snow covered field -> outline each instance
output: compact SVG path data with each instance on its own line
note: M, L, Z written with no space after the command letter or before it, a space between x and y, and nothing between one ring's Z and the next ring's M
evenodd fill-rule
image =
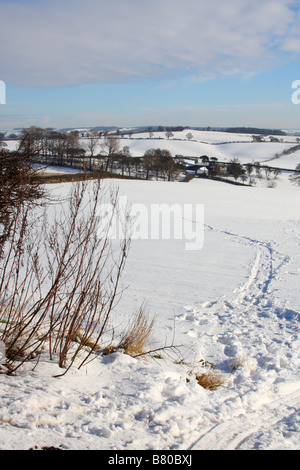
M297 136L291 136L277 137L284 141L270 142L268 137L263 137L264 142L253 142L253 135L221 132L203 131L190 130L193 137L190 141L186 138L190 131L186 130L179 132L174 132L173 137L167 138L164 132L154 132L152 138L149 137L149 133L144 133L133 135L132 138L120 138L120 148L128 146L133 156L143 156L146 151L151 148L161 148L169 150L172 156L181 155L185 157L191 156L200 157L206 154L209 158L216 157L220 161L229 161L234 158L238 158L242 164L258 162L264 164L274 167L293 170L300 161L300 151L274 159L275 155L278 154L297 145ZM83 146L85 141L83 138L81 142ZM102 150L99 144L98 151Z
M148 207L152 204L204 204L204 247L199 251L186 251L184 240L133 240L123 278L125 292L112 317L117 334L127 323L129 317L144 303L150 317L155 316L155 325L150 349L173 344L179 348L161 351L161 358L140 357L134 358L117 352L107 356L99 356L82 370L72 369L62 378L53 378L59 371L57 365L42 357L34 371L29 363L15 376L0 374L1 392L0 423L0 449L28 449L34 447L53 446L65 449L147 450L214 450L233 449L252 450L299 449L300 429L300 329L300 290L300 188L290 184L286 175L279 175L277 188L235 186L208 180L193 180L189 183L118 180L114 182L131 204L139 203ZM200 360L211 362L224 379L224 384L213 391L205 390L196 382L195 373L205 371ZM69 185L50 185L54 194L65 194Z
M229 162L232 158L238 158L242 164L248 163L259 162L274 167L293 170L300 161L300 151L287 155L280 156L279 158L274 158L276 154L281 154L284 150L289 149L298 144L297 140L299 137L293 135L279 136L274 136L283 141L275 142L271 142L268 136L263 136L264 142L253 142L253 135L214 131L200 131L192 129L174 132L170 138L166 137L165 132L154 132L152 137L147 133L143 133L133 134L130 138L126 136L119 138L119 146L121 150L127 145L133 157L142 157L146 151L152 148L158 148L170 150L172 156L181 155L185 157L191 156L198 157L205 155L218 158L219 161ZM18 147L18 141L11 140L6 141L7 149L14 150ZM87 151L86 155L89 154L87 138L80 138L80 145ZM101 144L104 140L100 140L93 154L101 153ZM189 133L193 135L191 141L187 137Z

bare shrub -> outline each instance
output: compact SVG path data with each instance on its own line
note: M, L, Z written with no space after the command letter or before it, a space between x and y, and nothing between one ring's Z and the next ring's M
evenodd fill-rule
M6 343L8 361L14 365L9 369L14 372L23 363L31 358L39 350L47 347L51 360L56 358L60 367L67 370L78 358L78 368L85 364L95 350L108 327L110 315L120 295L119 285L129 246L129 236L125 236L117 241L111 239L110 232L112 219L108 220L107 225L99 232L102 217L99 211L99 204L110 202L112 217L117 210L118 193L115 189L103 191L101 179L92 183L82 182L72 185L67 207L63 204L59 205L59 210L52 221L48 220L46 213L54 209L48 207L39 218L24 207L14 219L14 225L5 244L4 255L1 261L0 290L0 323L0 339Z
M299 186L300 186L300 164L298 164L295 169L295 172L290 175L289 178L290 182Z
M20 143L19 147L15 152L10 152L4 148L0 148L0 257L1 257L4 244L14 226L15 219L18 218L18 213L22 206L35 203L45 196L45 190L38 180L35 178L36 172L32 165L32 159L37 150L26 146L26 137Z

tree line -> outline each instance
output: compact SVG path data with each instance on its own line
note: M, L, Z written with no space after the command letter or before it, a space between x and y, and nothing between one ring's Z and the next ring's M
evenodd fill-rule
M174 159L169 151L165 149L155 148L147 150L142 157L133 157L128 146L121 147L120 140L117 135L90 130L82 141L79 131L62 132L49 128L41 128L33 126L22 130L19 138L22 143L21 151L32 156L33 163L41 163L47 165L54 165L65 166L80 169L84 171L107 172L147 179L161 179L169 181L176 180L183 168L182 159Z

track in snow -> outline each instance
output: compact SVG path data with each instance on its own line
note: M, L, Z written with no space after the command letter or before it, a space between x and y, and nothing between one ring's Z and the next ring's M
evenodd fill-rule
M280 426L281 423L297 415L300 407L300 382L294 385L296 389L291 393L284 396L265 405L259 410L227 420L216 425L208 430L194 442L190 446L187 450L231 450L252 449L256 447L256 442L255 435L260 435L265 432L269 432L270 428Z
M238 319L238 324L245 326L245 339L251 352L251 343L256 340L258 331L262 331L265 338L268 351L264 351L262 346L258 359L262 368L269 353L271 357L279 343L283 347L289 347L287 338L292 335L274 337L275 328L269 333L268 329L270 318L277 326L278 332L282 327L281 318L287 310L280 302L273 287L272 282L278 279L291 260L287 254L281 252L274 248L272 243L232 233L228 231L217 230L210 226L206 226L206 230L222 233L233 242L240 243L254 250L254 257L250 266L247 280L225 299L208 304L217 312L220 307L227 307L230 313L225 319L225 324L229 332L224 335L224 354L233 357L235 353L234 340L234 332L230 333L231 326L230 319ZM284 426L292 420L297 421L300 407L300 381L293 384L283 382L282 387L278 387L280 396L277 400L274 392L272 397L264 396L256 405L256 409L250 408L249 412L243 413L230 419L225 419L208 429L198 438L191 443L189 450L222 450L253 449L260 446L262 435L266 441L271 440L270 446L276 447L278 443L272 441L272 429L276 428L283 431L278 433L284 434ZM289 333L293 332L293 328L299 328L299 316L298 312L293 312L296 319L288 323ZM288 388L287 394L284 390L284 386ZM244 339L240 336L237 341ZM285 445L284 438L281 445Z
M273 248L271 242L267 242L251 238L247 236L235 234L224 230L217 230L210 226L206 225L206 230L222 233L234 242L254 248L256 252L255 260L253 262L249 276L246 282L235 290L233 298L227 301L236 308L241 305L244 311L255 305L257 308L267 297L271 306L269 295L271 295L270 286L272 282L276 277L281 268L291 260L288 255L281 253Z

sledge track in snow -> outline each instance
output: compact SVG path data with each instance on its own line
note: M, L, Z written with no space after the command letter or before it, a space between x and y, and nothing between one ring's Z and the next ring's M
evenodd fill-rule
M297 414L300 406L300 382L295 386L299 387L295 391L269 403L264 405L258 410L219 423L208 430L189 446L188 450L239 450L243 448L253 449L253 445L251 441L255 434L267 431L272 427L281 425L285 421L290 419ZM247 447L247 442L251 446Z

